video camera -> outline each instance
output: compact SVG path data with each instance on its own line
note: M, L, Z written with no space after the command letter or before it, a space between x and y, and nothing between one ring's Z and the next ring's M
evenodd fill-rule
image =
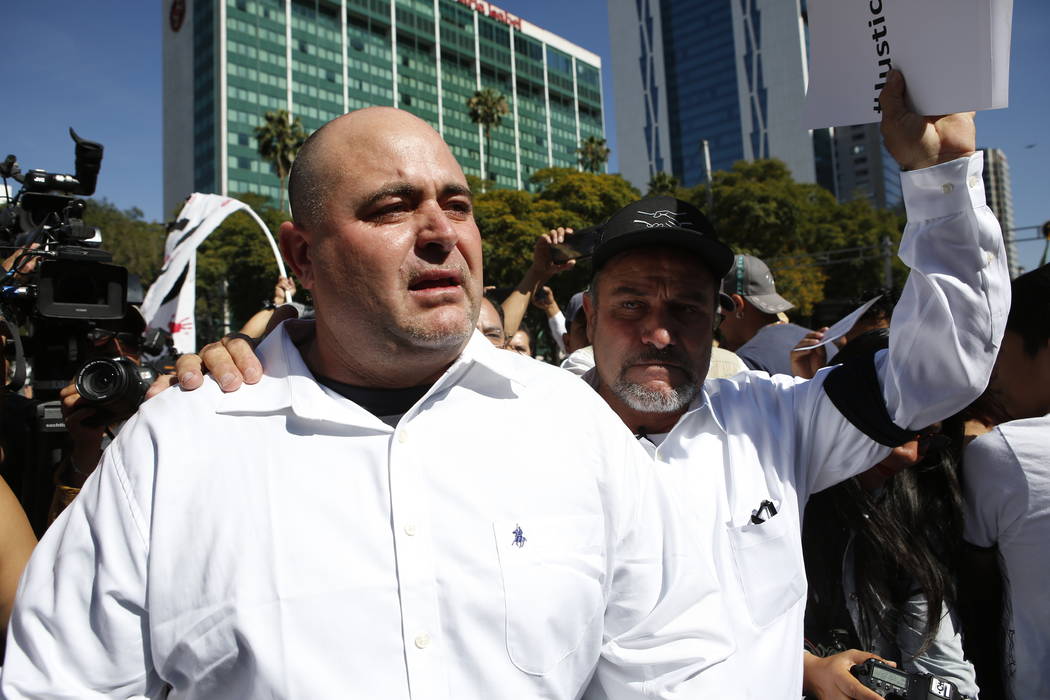
M69 380L76 366L75 351L68 350L69 340L91 328L94 322L124 318L126 310L128 275L126 268L111 264L112 255L101 248L101 233L83 222L86 203L80 197L94 194L103 154L102 144L81 139L71 127L69 131L75 145L75 174L50 173L39 169L22 173L14 155L9 155L0 165L0 178L12 178L23 185L17 195L0 212L0 260L18 252L10 269L0 274L0 315L6 328L7 343L16 363L14 378L6 388L16 390L25 382L25 358L47 358L47 362L33 361L33 380L35 391L56 391ZM25 263L37 258L36 269L26 275L18 274ZM27 327L25 349L17 327ZM64 356L65 360L55 364L54 360Z
M905 671L888 665L870 657L864 664L855 665L849 670L863 685L881 696L890 700L965 700L953 683L930 674Z
M7 195L7 179L22 183L16 196L0 200L0 261L8 260L7 270L0 269L0 337L5 355L14 362L10 381L0 389L0 404L6 407L2 437L21 447L8 451L3 463L3 476L18 496L38 535L43 531L53 488L52 472L70 443L58 398L61 391L87 362L87 378L100 405L99 420L133 411L142 398L145 378L121 359L111 366L90 362L111 349L106 344L114 337L121 348L144 348L136 310L129 313L129 277L126 268L111 264L112 254L102 249L101 233L83 221L87 206L84 198L95 192L103 155L103 145L83 139L72 129L68 130L75 144L75 171L73 175L33 169L23 174L13 154L0 163L0 174L5 186L0 195ZM32 386L31 400L15 394L25 384Z

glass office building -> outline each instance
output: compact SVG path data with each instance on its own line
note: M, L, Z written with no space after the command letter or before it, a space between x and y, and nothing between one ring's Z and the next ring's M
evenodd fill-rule
M655 172L672 172L685 186L704 181L701 141L708 140L713 171L730 168L735 161L774 157L785 161L797 181L819 183L835 191L831 135L826 129L815 133L803 127L803 108L808 77L804 4L790 0L608 0L611 43L619 49L613 55L614 96L617 118L617 141L620 170L636 186L644 189Z
M484 162L487 176L501 187L528 188L531 173L550 166L577 167L579 143L590 136L604 138L600 57L483 0L163 0L165 209L170 212L192 191L227 193L255 192L278 199L278 179L257 153L254 131L268 111L283 109L300 118L308 133L346 111L372 105L396 106L420 116L441 133L467 173L480 176ZM466 102L477 90L492 87L504 95L511 110L491 135L491 153L480 126L470 121Z
M877 208L903 208L903 198L899 166L884 146L879 124L872 124L838 127L834 129L835 157L839 198L844 201L860 197L866 198Z

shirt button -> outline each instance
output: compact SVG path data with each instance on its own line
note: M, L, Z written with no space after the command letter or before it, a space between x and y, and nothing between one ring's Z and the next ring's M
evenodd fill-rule
M431 640L428 634L424 633L417 636L414 641L415 646L420 649L425 649L429 645Z
M954 189L954 185L951 183L946 183L942 185L942 190L944 194L950 194Z
M406 524L403 529L406 535L411 536L415 536L417 533L417 528L415 524Z
M969 188L975 188L980 181L980 179L975 175L971 175L968 180Z
M403 428L398 431L397 436L398 442L403 444L407 442L408 438L407 430Z

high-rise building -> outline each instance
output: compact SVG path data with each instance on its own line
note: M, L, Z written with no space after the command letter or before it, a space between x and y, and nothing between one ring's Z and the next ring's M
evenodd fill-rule
M1010 174L1007 158L1001 149L980 149L984 155L984 166L983 177L987 204L998 220L1002 229L1011 278L1020 274L1020 264L1015 242L1012 197Z
M735 161L774 157L785 161L797 182L818 182L835 191L831 140L827 129L814 133L803 127L804 101L808 77L805 14L797 0L608 0L613 59L614 95L617 118L617 141L620 169L627 179L644 190L651 176L658 172L672 172L686 186L704 180L704 170L700 143L708 140L713 170L729 169Z
M283 109L300 118L308 133L339 114L368 105L389 105L408 110L429 122L443 136L468 174L485 175L499 186L524 188L533 172L550 166L577 167L577 148L588 136L604 137L600 57L483 0L164 0L164 207L170 213L190 192L257 193L278 199L278 180L257 152L254 131L267 111ZM470 122L466 103L476 90L494 88L506 97L510 110L487 144L481 126Z
M884 146L880 131L880 125L870 124L834 128L835 164L838 196L842 201L864 196L877 208L895 208L903 204L899 166Z

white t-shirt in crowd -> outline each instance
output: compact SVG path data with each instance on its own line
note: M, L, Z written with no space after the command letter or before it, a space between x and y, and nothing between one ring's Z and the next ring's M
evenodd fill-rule
M1050 570L1050 415L1042 417L1009 422L974 440L967 448L964 459L964 480L966 511L964 535L966 540L979 547L997 546L1005 578L1009 604L1005 666L1009 685L1015 699L1045 697L1050 685L1050 599L1047 595L1047 575Z

